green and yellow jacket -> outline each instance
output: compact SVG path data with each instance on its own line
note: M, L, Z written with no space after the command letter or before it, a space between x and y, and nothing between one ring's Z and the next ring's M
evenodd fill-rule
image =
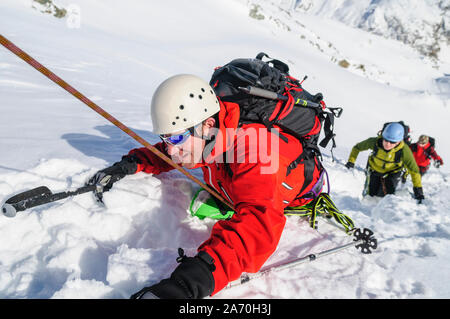
M355 145L352 149L348 161L355 164L358 154L362 151L372 149L373 151L368 160L368 165L372 170L382 174L386 174L398 172L404 167L405 167L411 176L413 185L415 187L422 187L420 172L412 153L411 148L402 141L396 147L389 151L385 151L382 145L382 137L371 137Z

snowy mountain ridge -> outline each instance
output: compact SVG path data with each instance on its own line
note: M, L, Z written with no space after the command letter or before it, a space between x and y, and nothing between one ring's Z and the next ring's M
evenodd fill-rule
M279 4L290 11L293 16L298 12L302 12L325 18L333 19L354 27L362 29L382 36L400 41L413 47L425 56L437 59L450 59L450 53L448 49L450 42L450 0L399 0L395 1L387 0L280 0ZM257 3L269 2L264 0L250 2Z
M247 5L250 17L262 24L280 29L297 37L300 47L309 46L317 50L331 61L351 72L381 83L410 90L413 86L418 91L443 94L444 98L450 91L450 60L449 1L424 1L426 2L404 0L400 1L368 1L340 0L336 1L318 0L295 1L291 0L237 0ZM420 71L402 68L403 63L393 62L392 54L396 54L401 59L421 59ZM433 69L435 74L434 79L427 83L417 81L429 69ZM385 47L398 47L393 53L379 54ZM404 78L402 82L394 73ZM359 35L358 30L368 35ZM404 11L403 6L409 9ZM405 55L409 47L410 51Z

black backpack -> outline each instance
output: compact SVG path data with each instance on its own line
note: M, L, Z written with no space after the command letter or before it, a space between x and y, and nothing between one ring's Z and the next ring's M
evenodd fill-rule
M382 129L377 134L381 136L382 133L386 127L388 125L392 123L398 123L402 125L404 129L404 137L403 139L406 145L410 146L412 142L410 135L410 127L407 125L402 121L397 121L399 122L388 122L384 123Z
M326 107L321 92L313 95L302 88L300 81L289 75L289 66L283 62L275 59L266 62L261 59L265 57L270 58L266 53L259 53L255 59L243 58L235 59L223 66L216 68L211 78L210 83L218 97L225 102L236 102L240 108L240 118L239 125L247 123L262 123L269 129L276 124L285 131L299 139L307 152L303 152L301 162L305 157L310 157L321 154L318 145L319 136L323 123L325 135L319 145L325 148L329 141L333 141L332 150L336 145L334 139L334 118L342 115L342 108L332 108Z

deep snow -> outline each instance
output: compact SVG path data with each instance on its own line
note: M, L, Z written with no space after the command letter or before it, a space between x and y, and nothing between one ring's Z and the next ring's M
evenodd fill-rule
M343 117L336 121L337 146L333 163L329 149L324 150L324 163L330 175L332 197L340 209L352 218L358 226L372 228L379 241L379 248L370 256L352 249L291 269L270 274L240 287L224 290L212 298L450 298L450 206L448 202L450 143L447 138L450 88L444 73L450 73L450 65L442 64L438 69L412 49L398 42L382 38L328 19L313 17L298 12L291 16L267 2L264 8L290 28L272 19L256 20L249 17L250 3L240 0L146 2L137 0L108 2L79 0L81 28L68 28L67 19L58 19L32 9L29 2L3 0L0 4L0 29L2 34L150 142L159 141L151 132L149 105L154 88L167 77L179 73L194 73L208 80L214 68L236 57L252 57L262 51L291 64L291 73L300 78L308 74L304 87L313 93L322 91L329 106L344 107ZM196 187L179 172L170 172L156 177L140 173L121 180L105 196L105 207L99 206L89 193L22 212L12 219L0 215L0 298L127 298L136 291L169 275L176 265L177 247L183 247L188 255L194 255L198 245L207 239L214 221L193 219L186 210ZM0 51L0 202L19 192L43 185L56 192L79 187L98 170L112 164L139 144L2 47ZM367 153L360 154L355 171L349 171L343 166L353 144L377 133L384 122L402 119L411 126L413 139L424 133L437 137L437 150L446 163L439 171L433 167L423 180L426 201L418 206L411 197L412 186L409 180L396 194L379 199L361 197ZM288 221L277 251L267 262L267 266L336 246L352 240L341 231L321 219L318 231L309 228L308 221L291 216ZM352 63L347 69L338 66L337 61L344 57ZM67 0L57 2L67 6L76 2ZM366 65L366 73L357 68L360 64Z

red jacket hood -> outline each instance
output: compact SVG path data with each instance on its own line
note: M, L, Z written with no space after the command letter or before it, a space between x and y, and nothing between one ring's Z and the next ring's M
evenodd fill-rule
M220 108L218 117L219 127L213 141L206 145L203 158L203 163L198 166L203 166L211 163L222 156L228 150L233 147L236 136L236 130L238 126L240 117L240 110L238 104L230 102L222 102L219 98Z

